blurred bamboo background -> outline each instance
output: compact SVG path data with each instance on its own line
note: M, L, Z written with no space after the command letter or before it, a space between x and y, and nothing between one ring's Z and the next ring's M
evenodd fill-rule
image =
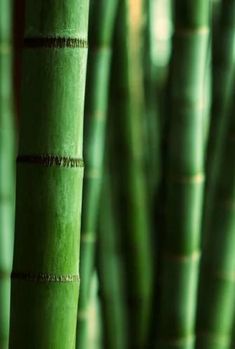
M235 70L235 0L36 0L0 0L0 349L231 349L235 348Z

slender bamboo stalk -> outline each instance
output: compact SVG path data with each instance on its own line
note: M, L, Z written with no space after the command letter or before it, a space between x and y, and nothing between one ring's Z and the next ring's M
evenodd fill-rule
M108 97L108 89L110 66L112 36L118 0L98 1L92 0L90 8L90 22L89 37L90 49L88 57L88 70L86 95L85 122L85 143L84 148L85 152L86 168L84 178L83 211L82 216L81 243L81 284L78 311L77 336L77 348L81 349L87 347L87 321L89 304L90 284L91 277L94 270L95 242L96 238L97 221L100 198L102 175L104 146L106 123L106 116Z
M214 31L213 46L213 74L211 118L207 153L206 166L207 183L206 187L205 208L205 220L204 225L206 231L207 221L207 216L210 216L211 203L214 199L213 197L215 189L216 176L219 168L218 163L218 159L220 159L223 145L224 133L225 135L227 124L227 111L231 97L231 92L233 72L235 68L234 50L235 46L235 0L223 0L221 3L221 10L217 26Z
M234 310L235 294L235 281L234 277L235 263L234 247L235 243L235 208L234 204L235 200L235 149L234 145L235 125L234 113L235 111L235 93L233 92L233 105L229 114L225 140L220 160L216 160L219 166L218 176L215 185L215 199L212 203L211 214L208 220L202 262L200 278L200 283L198 303L197 326L197 334L196 349L224 349L229 347ZM235 82L232 90L235 91Z
M149 190L151 198L153 197L157 190L158 185L160 177L160 116L160 112L158 104L157 95L157 80L156 82L157 75L156 68L153 55L154 47L155 42L153 37L154 35L154 23L153 19L151 15L153 10L153 4L152 0L147 0L145 3L146 20L145 35L145 52L144 59L145 67L144 71L145 75L145 84L146 118L146 126L147 130L146 135L148 147L146 147L146 153L148 172L148 178ZM152 205L152 199L151 202Z
M161 293L161 303L159 316L157 349L170 348L190 349L194 347L194 330L199 259L200 255L200 234L203 192L204 166L204 123L202 109L204 105L203 98L208 41L209 1L201 0L197 1L191 0L174 1L175 18L175 26L172 55L170 96L171 114L167 160L166 226L162 266Z
M9 326L10 304L10 276L12 265L13 234L14 228L14 164L15 160L14 143L13 115L12 76L12 49L11 45L12 3L8 0L1 0L0 3L0 349L8 349Z
M143 35L142 31L143 27L143 2L139 0L126 0L121 2L116 37L115 58L113 83L115 91L115 114L113 126L113 133L116 143L115 156L112 160L114 168L114 175L118 183L119 205L119 210L126 270L126 286L128 313L129 348L144 348L146 344L146 339L149 323L152 286L152 256L150 242L151 237L147 191L144 154L145 154L143 134L144 116L144 107L143 103L144 95L143 89L142 62L141 52Z
M120 236L118 236L117 221L115 218L115 207L113 197L113 191L111 187L110 173L108 171L108 166L106 166L106 172L104 178L99 222L97 252L97 260L101 305L103 324L103 348L108 349L127 349L127 330L126 315L124 292L124 274L124 268L121 251L120 240Z
M12 281L11 319L10 334L10 348L66 349L75 348L75 341L79 280L78 272L80 219L83 172L82 147L83 135L83 116L87 50L88 0L49 0L27 0L24 45L21 123L19 146L19 154L17 160L16 229Z

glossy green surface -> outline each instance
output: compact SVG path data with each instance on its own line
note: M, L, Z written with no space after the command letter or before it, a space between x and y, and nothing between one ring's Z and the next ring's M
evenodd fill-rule
M37 1L27 0L26 5L25 44L23 62L23 68L21 124L19 144L19 159L17 167L16 223L12 286L10 341L10 348L42 348L75 349L75 337L79 283L79 247L83 172L82 159L83 129L83 116L87 51L85 42L87 35L88 9L88 0L73 0L68 3L63 0ZM72 42L71 39L79 39ZM70 159L81 159L76 161Z

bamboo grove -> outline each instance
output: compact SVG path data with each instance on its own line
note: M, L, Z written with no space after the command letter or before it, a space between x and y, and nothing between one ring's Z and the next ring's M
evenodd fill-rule
M23 0L0 0L0 349L235 349L235 0Z

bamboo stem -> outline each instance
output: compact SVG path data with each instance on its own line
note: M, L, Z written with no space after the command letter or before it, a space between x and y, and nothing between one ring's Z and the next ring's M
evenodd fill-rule
M194 331L199 260L200 256L200 235L203 193L204 167L204 123L202 109L204 105L203 99L208 41L209 1L202 0L198 1L190 0L176 1L174 2L175 18L175 25L171 66L170 95L171 114L168 144L166 190L166 222L161 280L161 298L160 303L157 348L162 349L171 348L190 349L194 347Z
M113 197L113 192L111 186L110 174L107 166L103 184L102 199L100 213L98 242L97 247L98 247L97 260L98 272L100 291L101 306L103 322L103 341L105 349L127 349L127 333L126 312L124 300L124 268L121 251L120 240L120 236L118 236L118 223L115 219L115 207Z
M21 124L17 165L16 222L14 255L12 279L10 341L10 348L66 349L75 348L75 339L79 282L78 264L79 258L79 241L83 171L82 149L83 137L83 118L87 49L88 0L61 0L43 1L27 0L24 43Z
M229 347L234 309L235 295L235 257L234 253L235 235L235 208L234 204L235 196L235 187L234 183L235 173L235 160L234 142L235 126L234 117L235 105L234 100L235 96L234 91L232 96L233 104L229 114L224 145L222 150L220 159L216 159L219 166L218 175L215 185L214 201L210 204L212 205L206 231L201 269L198 302L197 327L197 334L196 349L224 349Z
M145 155L143 130L144 120L144 99L141 52L143 35L143 1L126 0L121 2L116 35L116 41L113 83L115 102L115 115L113 119L113 137L115 137L115 156L112 160L115 178L117 185L121 229L126 270L125 269L128 319L129 348L145 348L150 318L150 307L152 295L152 256L150 240L151 236L147 191L144 153Z
M207 182L206 189L204 221L205 231L207 228L207 216L210 216L211 203L213 202L214 198L215 185L219 167L218 164L218 159L220 159L227 125L227 121L228 109L231 98L233 75L235 67L234 53L235 31L235 0L223 0L221 3L221 10L217 26L214 31L212 56L213 60L213 74L211 118L207 152L206 167Z
M92 1L90 8L90 23L89 36L90 48L88 58L88 69L86 95L84 147L86 166L84 177L84 187L81 238L81 264L80 268L81 276L81 284L78 311L77 336L77 349L87 348L87 322L89 303L90 283L94 267L95 245L98 213L99 209L102 177L103 160L108 96L108 90L110 66L112 36L118 0L100 1Z
M12 73L12 45L11 43L12 5L11 1L0 0L0 5L0 92L0 349L8 349L9 326L10 304L10 276L12 265L13 234L14 228L14 163L15 151L14 146L13 107L12 84L13 80Z

